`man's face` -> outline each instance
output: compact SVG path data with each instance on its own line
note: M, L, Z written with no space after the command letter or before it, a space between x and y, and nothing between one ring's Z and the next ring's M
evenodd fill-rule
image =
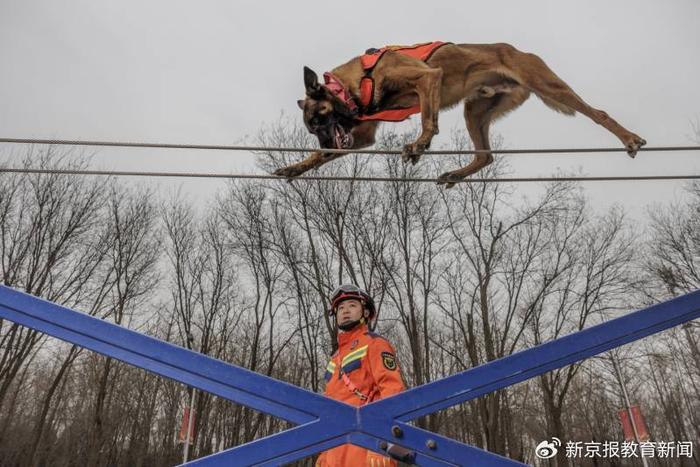
M336 309L336 317L338 325L342 325L348 323L359 320L363 317L364 310L361 301L356 299L349 299L341 302Z

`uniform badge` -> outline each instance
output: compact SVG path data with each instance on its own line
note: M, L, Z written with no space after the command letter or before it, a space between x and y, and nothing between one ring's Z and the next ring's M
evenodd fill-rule
M350 350L354 350L357 346L359 344L359 340L357 339L356 339L351 343Z
M383 364L387 369L392 371L396 370L397 366L396 359L394 355L388 352L382 352L381 356Z

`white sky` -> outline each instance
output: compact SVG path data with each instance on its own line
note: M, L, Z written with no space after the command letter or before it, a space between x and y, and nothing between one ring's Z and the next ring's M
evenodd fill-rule
M700 2L694 0L578 1L547 0L474 2L356 1L348 3L312 2L210 1L0 0L0 137L21 137L217 144L241 143L283 112L301 118L295 101L303 96L302 65L323 72L372 46L440 40L471 43L508 42L525 51L537 53L590 104L606 111L626 127L646 138L650 146L691 144L691 120L700 118ZM619 140L581 115L571 118L554 113L533 96L525 105L493 126L510 148L618 146ZM633 161L622 153L590 156L520 156L512 158L515 175L549 175L558 168L583 171L590 175L622 175L700 173L700 154L642 153ZM251 158L238 153L119 149L99 149L95 167L114 169L241 172L251 169ZM638 215L646 203L677 197L682 182L628 183L613 184L590 183L585 186L592 199L603 206L616 200ZM207 197L226 182L172 181L194 196ZM438 147L452 128L462 128L461 108L441 115L442 134L433 146Z

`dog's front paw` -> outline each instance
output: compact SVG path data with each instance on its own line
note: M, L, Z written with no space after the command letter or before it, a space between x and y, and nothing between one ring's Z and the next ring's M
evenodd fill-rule
M293 178L299 176L306 171L297 165L291 165L289 166L278 169L273 172L273 175L289 178Z
M437 185L444 185L448 189L454 187L456 183L462 181L464 177L454 172L447 172L440 175L437 180Z
M402 154L402 159L404 163L410 162L414 165L419 161L421 156L426 150L426 145L417 143L412 143L404 146Z
M646 145L646 142L647 141L635 134L632 134L628 139L625 144L626 149L629 156L633 158L636 156L637 152L642 146Z

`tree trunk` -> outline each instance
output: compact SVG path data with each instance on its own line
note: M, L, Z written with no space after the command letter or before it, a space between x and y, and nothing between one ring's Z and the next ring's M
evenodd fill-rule
M73 346L66 357L53 380L47 392L42 405L41 411L35 425L32 436L29 453L30 454L29 465L34 467L38 467L41 460L38 449L42 438L46 421L54 396L62 381L78 354L79 350L77 346Z

